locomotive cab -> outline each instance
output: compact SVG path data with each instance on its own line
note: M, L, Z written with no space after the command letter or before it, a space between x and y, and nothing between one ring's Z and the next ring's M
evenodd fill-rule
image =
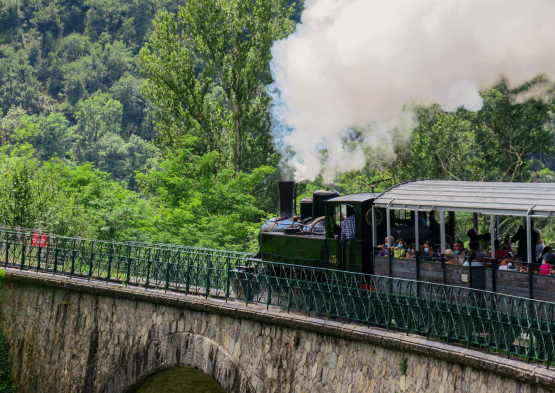
M371 223L373 199L379 194L369 193L358 193L337 197L326 201L326 247L329 265L336 269L362 273L371 273L372 227ZM350 223L345 222L352 215Z

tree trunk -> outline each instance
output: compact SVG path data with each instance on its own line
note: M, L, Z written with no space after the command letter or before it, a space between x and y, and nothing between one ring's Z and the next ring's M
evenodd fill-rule
M239 172L241 168L241 140L241 135L240 126L237 122L236 129L236 158L235 162L236 168L236 172Z

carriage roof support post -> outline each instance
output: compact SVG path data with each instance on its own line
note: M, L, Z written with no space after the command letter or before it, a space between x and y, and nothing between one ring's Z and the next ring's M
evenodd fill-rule
M390 212L390 205L393 201L393 199L388 203L386 211L387 217L387 241L388 255L388 276L392 278L392 256L393 258L392 251L392 247L393 245L391 241L391 233ZM389 280L391 286L391 284L392 280Z
M445 254L446 249L445 238L446 237L445 232L445 211L441 209L440 214L440 238L441 250L441 254Z
M491 255L490 253L491 259L491 283L493 292L497 292L497 276L496 278L497 270L497 260L495 254L496 250L495 249L495 239L499 236L498 231L498 225L497 226L497 230L494 237L494 229L495 217L499 218L492 213L490 216L490 232L491 236L490 237ZM484 269L486 264L484 262ZM498 219L496 223L498 224Z
M495 227L494 226L494 215L493 212L490 216L490 256L492 260L495 258L495 241L497 235L498 237L498 234L494 232Z
M420 246L419 229L419 214L418 205L417 208L415 210L415 250L418 251L420 250Z
M373 244L372 246L374 251L375 246L376 248L377 246L377 232L376 228L375 211L376 207L374 206L372 206L372 235Z
M393 201L393 198L387 205L386 209L386 213L387 231L387 239L388 245L387 243L387 248L391 248L392 244L389 244L390 240L391 232L390 211L390 205ZM389 256L389 252L388 250L388 254Z
M532 275L532 271L533 267L532 260L532 247L534 246L531 242L531 234L532 230L531 225L531 216L530 216L532 209L537 205L532 205L528 210L526 214L526 228L527 234L526 232L527 242L527 258L528 266L529 288L529 298L533 300Z

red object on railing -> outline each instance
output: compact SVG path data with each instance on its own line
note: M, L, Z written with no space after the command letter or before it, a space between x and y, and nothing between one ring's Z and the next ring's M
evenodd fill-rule
M47 235L45 234L40 234L34 233L32 234L32 238L31 245L34 247L46 247L47 241Z

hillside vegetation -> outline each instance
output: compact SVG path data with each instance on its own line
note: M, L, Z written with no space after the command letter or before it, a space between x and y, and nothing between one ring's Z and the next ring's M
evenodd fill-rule
M192 0L188 2L164 0L12 0L0 2L0 215L4 225L38 228L67 235L108 239L159 242L253 251L257 249L256 234L261 220L276 212L278 201L275 182L287 171L287 152L277 151L272 143L270 100L264 88L272 81L269 65L272 43L295 31L303 3L281 0L259 0L255 3L233 0ZM438 105L414 108L420 125L407 134L393 131L391 138L367 149L367 161L363 170L338 175L334 187L343 192L380 190L399 182L418 178L494 181L554 182L553 162L554 146L552 81L540 76L517 88L501 78L497 85L481 92L485 105L478 113L460 109L449 114ZM323 186L321 178L300 184L300 198ZM344 144L360 144L367 129L352 129ZM539 88L546 93L540 98L515 99ZM548 222L542 224L548 235L553 230ZM461 229L469 223L461 220Z

